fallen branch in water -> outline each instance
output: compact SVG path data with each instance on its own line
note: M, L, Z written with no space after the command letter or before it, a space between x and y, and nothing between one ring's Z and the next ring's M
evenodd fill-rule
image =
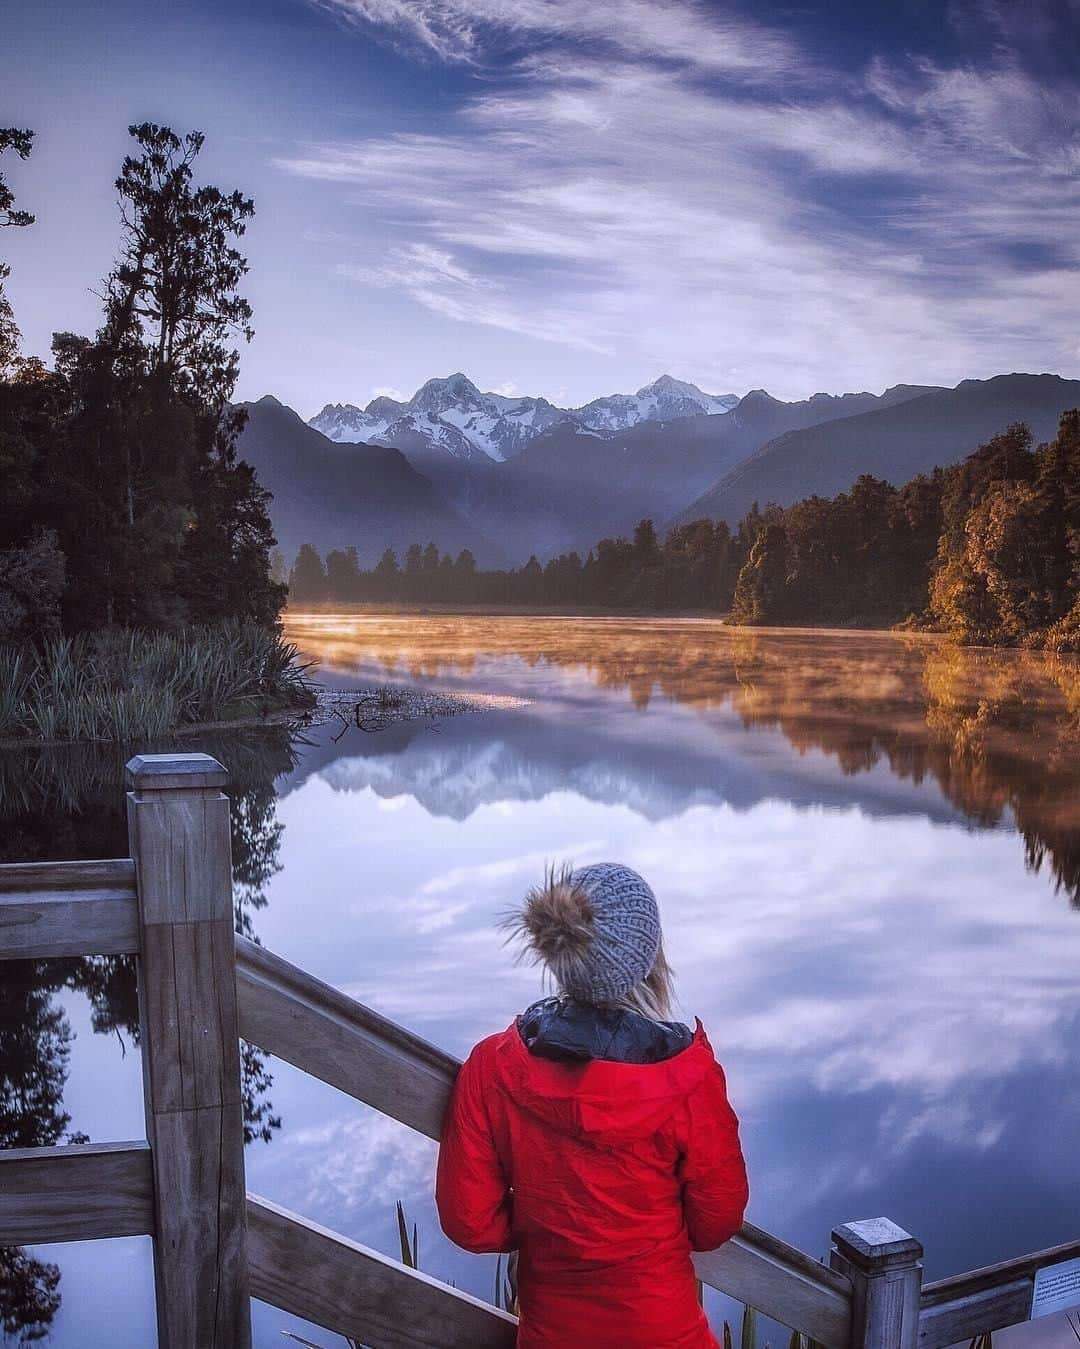
M316 685L316 705L304 719L304 726L316 727L338 721L342 727L333 738L336 743L352 728L368 733L382 731L395 724L420 720L434 721L468 713L511 709L528 705L529 700L507 695L485 694L461 694L408 687L390 686L350 689L328 689Z

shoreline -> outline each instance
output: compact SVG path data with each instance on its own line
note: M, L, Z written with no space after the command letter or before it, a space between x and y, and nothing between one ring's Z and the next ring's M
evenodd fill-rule
M473 693L463 694L433 691L411 686L385 685L364 686L350 689L332 689L312 683L313 701L242 717L184 724L169 730L163 738L168 739L230 730L256 730L263 727L286 726L300 730L317 728L338 720L364 731L378 731L400 723L527 706L531 700L510 695ZM108 738L47 740L30 737L0 739L0 751L20 749L52 749L85 745L121 745L128 742Z
M691 624L702 623L719 626L734 634L779 636L876 637L952 646L965 650L1036 655L1080 661L1080 653L1051 646L1022 644L1006 645L963 641L953 632L893 624L889 625L737 624L728 621L728 615L706 610L621 610L584 606L532 606L512 605L412 604L407 602L391 605L375 601L321 602L283 610L282 624L304 617L436 618L543 618L612 623L639 621Z

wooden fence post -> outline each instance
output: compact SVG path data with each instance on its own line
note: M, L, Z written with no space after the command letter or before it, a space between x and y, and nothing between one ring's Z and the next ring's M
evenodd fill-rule
M916 1239L886 1217L846 1223L832 1232L831 1267L848 1276L853 1284L851 1349L917 1349L923 1248Z
M228 778L223 766L206 754L135 755L127 764L129 844L136 869L140 931L139 1001L147 1135L152 1154L155 1197L154 1261L159 1349L251 1349L240 1064L236 996L229 801L221 790Z

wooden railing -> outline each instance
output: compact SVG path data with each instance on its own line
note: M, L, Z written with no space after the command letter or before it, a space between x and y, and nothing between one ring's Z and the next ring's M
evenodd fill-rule
M0 1246L147 1234L153 1237L159 1347L165 1349L249 1349L251 1296L379 1349L510 1349L517 1325L507 1313L245 1191L238 1040L242 1038L435 1140L459 1064L453 1057L233 931L229 819L225 771L207 755L138 756L128 764L129 860L0 865L0 960L129 953L138 956L147 1140L0 1151ZM921 1245L885 1218L835 1228L828 1266L750 1224L720 1250L694 1256L702 1280L831 1349L931 1349L1025 1318L1036 1266L1080 1252L1080 1243L921 1288Z

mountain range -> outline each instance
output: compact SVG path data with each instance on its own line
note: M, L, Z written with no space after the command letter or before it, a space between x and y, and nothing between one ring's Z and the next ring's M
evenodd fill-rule
M433 540L445 552L471 548L481 566L521 564L534 552L541 560L574 547L583 553L601 537L627 532L645 515L662 527L703 517L737 522L753 504L786 504L811 494L834 495L868 472L900 485L918 472L955 463L1012 422L1026 421L1038 442L1053 436L1061 411L1080 405L1080 382L1053 375L1009 374L954 387L897 385L881 393L817 394L806 400L785 403L758 389L733 402L731 395L712 396L665 376L633 395L614 395L575 409L559 409L544 399L482 394L463 374L427 382L407 404L379 398L362 411L347 404L330 404L309 424L270 395L248 406L249 420L239 448L274 495L271 514L280 545L290 562L301 542L312 542L321 552L354 544L368 566L389 546L400 554L409 543ZM357 418L383 418L373 439L344 439Z
M482 392L461 372L444 379L430 379L407 402L379 396L362 409L350 403L327 404L309 423L332 440L390 445L430 462L448 457L463 463L503 462L517 457L529 442L558 424L604 433L620 431L644 422L664 421L689 415L726 413L739 402L736 394L710 395L691 384L664 375L631 395L619 394L598 398L578 409L561 408L543 398Z
M965 380L953 389L933 389L900 405L882 406L836 422L789 431L762 444L681 511L673 523L707 517L737 523L756 502L788 505L809 495L833 496L849 487L860 474L871 474L899 485L917 474L956 462L1013 422L1026 422L1037 444L1054 437L1061 412L1080 405L1080 382L1049 374L1009 374L983 381Z
M663 522L761 446L787 430L816 425L914 399L927 391L920 386L896 386L879 396L863 393L834 396L821 393L800 402L784 403L762 390L751 391L726 413L681 417L666 422L644 421L626 431L603 436L563 423L533 440L512 462L486 477L475 488L474 511L495 537L510 537L539 556L574 548L585 551L603 534L625 533L644 515Z

